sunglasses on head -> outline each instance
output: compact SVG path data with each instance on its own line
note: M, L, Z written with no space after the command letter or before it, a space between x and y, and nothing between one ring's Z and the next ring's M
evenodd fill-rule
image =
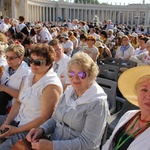
M18 58L20 57L8 56L6 54L5 58L8 60L13 60L17 58Z
M78 72L77 74L73 71L69 71L68 74L69 77L71 78L77 75L80 79L85 79L86 77L86 73L82 71Z
M42 59L44 60L37 59L35 60L31 58L28 58L28 60L30 64L34 63L34 65L39 66L40 66L47 60Z

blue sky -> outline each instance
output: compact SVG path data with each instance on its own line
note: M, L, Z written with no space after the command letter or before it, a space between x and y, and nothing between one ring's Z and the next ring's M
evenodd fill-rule
M123 3L127 4L131 3L129 4L136 3L143 3L143 0L124 0L126 1L118 0L99 0L100 3L104 2L107 3L108 1L108 4L112 4L110 3L115 4L116 2L119 6L120 2L122 6L123 5L125 4ZM145 3L149 3L150 5L150 1L149 0L145 0Z

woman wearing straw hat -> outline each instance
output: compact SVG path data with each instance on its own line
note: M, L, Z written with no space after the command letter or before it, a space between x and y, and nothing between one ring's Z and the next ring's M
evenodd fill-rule
M150 133L150 67L148 66L139 66L130 69L124 72L120 77L118 81L118 85L121 92L126 99L135 105L139 106L140 110L132 110L123 115L113 132L110 138L105 144L102 149L103 150L139 150L143 149L146 150L150 150L150 143L149 139Z

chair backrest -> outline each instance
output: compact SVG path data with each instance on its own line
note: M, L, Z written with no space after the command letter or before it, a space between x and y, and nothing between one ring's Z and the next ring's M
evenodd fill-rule
M123 67L127 68L131 68L137 66L137 63L130 60L121 60L120 58L119 63L119 68Z
M99 77L104 78L118 82L116 81L118 81L119 67L111 65L105 64L103 65L99 65L99 68L100 72L98 76Z
M104 64L106 64L118 66L119 64L119 60L113 57L106 57L104 61L103 60Z
M113 113L116 108L116 94L117 82L110 80L98 77L97 78L96 80L97 82L104 90L107 95L107 98L109 106L110 113Z

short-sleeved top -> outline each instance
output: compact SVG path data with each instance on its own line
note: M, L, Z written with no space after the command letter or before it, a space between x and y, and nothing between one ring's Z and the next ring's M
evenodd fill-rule
M100 53L98 52L98 48L94 46L92 48L88 48L88 46L85 46L80 50L86 52L86 50L92 50L90 51L92 52L87 54L92 58L93 58L93 56L96 52L96 54Z

